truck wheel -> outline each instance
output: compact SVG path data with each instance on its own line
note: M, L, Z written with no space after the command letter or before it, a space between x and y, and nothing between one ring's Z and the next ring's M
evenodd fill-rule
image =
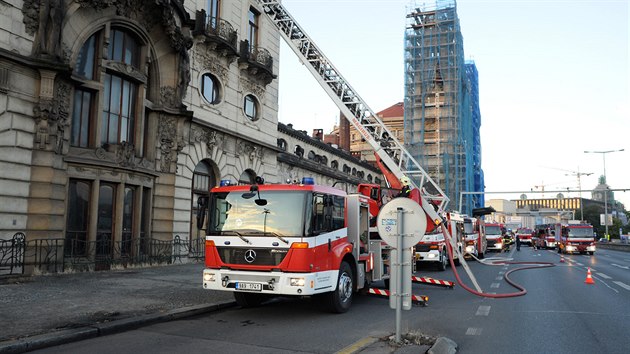
M268 296L264 294L253 293L241 292L234 292L234 297L238 305L244 308L253 307L259 306L263 302L268 299Z
M448 262L448 258L446 255L446 253L444 249L442 252L441 260L438 264L438 270L443 271L445 270Z
M592 251L587 252L590 254L588 255L594 255L594 252Z
M343 313L349 310L350 306L351 306L354 292L353 278L353 274L349 264L343 261L340 266L338 279L336 288L334 291L324 294L323 303L324 307L329 311L335 313Z

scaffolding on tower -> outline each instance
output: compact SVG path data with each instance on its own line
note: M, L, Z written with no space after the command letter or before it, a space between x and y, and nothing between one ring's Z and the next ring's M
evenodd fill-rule
M459 193L475 191L475 175L481 175L482 180L480 153L479 132L472 127L480 123L480 119L474 122L473 107L476 102L478 111L478 96L473 95L472 88L477 89L476 67L469 71L464 60L463 40L455 1L438 0L432 7L415 7L408 12L405 36L405 82L404 119L405 141L408 151L416 159L443 190L450 200L459 203ZM451 207L470 214L474 207L482 206L478 196L466 195L461 206L456 204Z

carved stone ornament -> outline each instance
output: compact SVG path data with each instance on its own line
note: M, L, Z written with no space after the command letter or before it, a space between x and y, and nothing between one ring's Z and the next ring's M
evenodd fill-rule
M214 130L194 126L190 129L192 129L192 136L194 142L204 142L206 145L206 150L209 157L214 147L222 147L224 139L223 135Z
M118 144L116 150L116 161L120 166L125 167L132 167L132 168L136 166L135 155L135 148L133 144L125 142L121 142L123 143Z
M249 80L243 77L241 77L240 81L241 87L242 87L244 91L254 93L252 94L256 95L259 99L264 100L265 91L264 87Z
M151 6L151 2L140 0L75 0L82 8L90 8L99 12L110 7L115 7L115 11L117 15L126 17L140 23L150 32L154 26L161 22L163 14L163 10L159 6L166 6L169 5L170 1L157 1L153 2L158 6ZM172 9L168 15L174 16Z
M246 155L252 163L257 158L262 161L263 156L263 152L261 147L255 146L244 141L239 141L237 147L237 156Z
M70 123L69 118L69 106L70 102L69 98L71 86L64 82L58 80L55 85L53 99L42 99L39 104L34 106L33 111L36 124L35 143L41 149L46 149L51 142L50 137L55 136L54 144L51 149L57 154L63 154L63 144L65 140L65 132Z
M220 60L216 56L212 50L206 45L198 45L196 52L195 50L196 60L200 66L201 71L207 70L215 75L226 85L228 81L228 75L229 71L227 67L221 64Z
M163 115L160 115L159 124L159 132L158 134L160 145L161 156L160 171L167 173L171 171L171 163L176 163L178 153L184 148L185 144L182 140L177 138L177 122L176 118Z
M130 65L120 62L112 61L108 61L105 67L111 68L117 71L125 73L135 79L144 83L148 80L146 75L137 69Z
M162 86L160 89L160 105L171 108L176 108L179 106L177 89L173 87L167 86Z
M62 42L62 28L66 14L65 11L65 0L25 0L22 7L23 21L27 33L34 36L32 51L33 55L44 59L63 60L68 56L64 54Z

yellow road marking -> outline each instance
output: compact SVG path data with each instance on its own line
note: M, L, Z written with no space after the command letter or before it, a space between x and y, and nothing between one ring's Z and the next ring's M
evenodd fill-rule
M378 338L370 337L366 337L344 348L337 352L335 353L338 354L350 354L355 353L360 350L378 341Z

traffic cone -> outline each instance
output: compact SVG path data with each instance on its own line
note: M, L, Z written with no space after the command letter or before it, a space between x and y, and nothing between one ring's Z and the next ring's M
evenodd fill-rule
M589 266L587 273L587 276L585 282L587 284L595 284L593 279L591 275L591 271Z

